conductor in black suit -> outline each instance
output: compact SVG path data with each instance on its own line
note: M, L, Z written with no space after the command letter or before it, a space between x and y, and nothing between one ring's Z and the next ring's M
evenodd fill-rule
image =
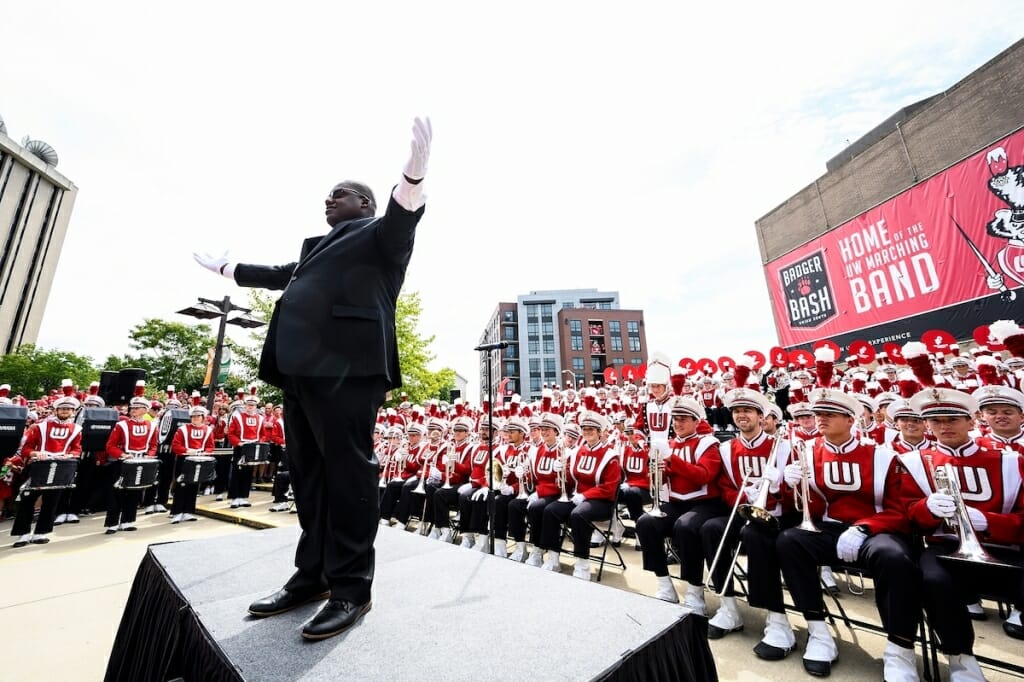
M373 452L372 437L376 414L388 391L401 385L395 324L396 303L413 250L416 226L423 212L422 188L432 135L429 120L415 119L411 155L382 217L377 217L373 192L362 183L347 180L334 186L325 201L326 220L332 229L324 236L305 240L299 261L277 266L233 264L224 256L194 255L200 264L247 287L284 290L274 308L260 362L259 378L283 389L286 438L292 484L302 532L295 554L296 572L281 590L250 605L252 616L273 616L314 600L329 598L318 614L303 626L302 637L315 640L331 637L351 627L370 609L374 562L374 542L379 520L378 493L379 464Z

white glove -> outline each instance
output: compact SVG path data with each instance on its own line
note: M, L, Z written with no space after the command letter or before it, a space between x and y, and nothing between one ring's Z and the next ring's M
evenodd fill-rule
M404 166L403 173L408 179L415 180L423 178L426 171L432 137L432 129L429 117L421 119L417 117L414 122L410 157Z
M997 290L1001 289L1004 285L1004 279L1002 273L996 273L986 278L986 283L989 289L993 290Z
M556 473L562 472L563 468L563 463L560 458L556 458L552 465L552 471Z
M437 469L432 469L428 476L428 480L433 483L437 483L441 481L442 475L441 471Z
M488 494L488 488L478 488L471 496L471 501L486 501Z
M576 493L572 496L571 501L574 505L578 506L584 502L586 498L582 493Z
M988 526L987 518L983 512L973 507L967 506L966 509L972 525L975 530L979 532L983 532L987 530Z
M663 459L667 457L671 454L671 448L668 442L663 440L655 440L651 442L651 453L652 457L656 452Z
M522 464L515 466L514 472L517 478L521 480L525 474L525 468Z
M749 503L755 502L760 491L760 485L757 483L753 483L744 487L741 492Z
M858 527L850 527L840 535L837 542L836 551L837 556L842 562L852 563L857 561L861 547L868 537Z
M623 491L627 491L631 488L628 482L624 482L620 484L620 489Z
M538 500L539 499L538 492L534 492L529 495L528 500L528 504L530 504Z
M468 482L459 486L458 491L459 495L467 494L471 491L473 487L472 483Z
M216 256L203 252L194 252L193 256L197 263L214 273L220 275L233 279L233 275L235 267L228 259L229 252L225 251L222 255Z
M509 485L503 485L500 490L500 494L504 496L509 496L514 495L515 491L513 487Z
M926 507L935 517L939 518L948 519L954 516L956 509L955 501L951 495L939 492L934 492L927 497L926 502Z
M803 478L803 472L802 468L799 464L791 463L784 468L783 477L786 484L792 487L795 487L800 484Z
M762 480L765 480L769 482L769 492L776 493L780 490L781 473L775 466L766 466L762 472ZM752 485L757 485L756 483Z

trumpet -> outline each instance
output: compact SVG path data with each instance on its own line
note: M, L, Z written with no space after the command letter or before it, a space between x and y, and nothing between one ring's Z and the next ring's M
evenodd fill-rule
M452 487L450 482L451 476L451 470L455 462L454 451L454 443L449 442L444 458L445 468L445 479L444 483L441 487L444 489L449 489Z
M421 463L418 486L412 491L416 494L426 495L425 481L427 468L428 464L427 459L427 448L421 448Z
M806 442L799 438L794 445L794 452L796 463L800 465L802 474L799 487L794 490L794 505L797 510L802 512L802 521L797 527L809 532L821 532L812 519L810 508L809 473L809 464L806 449Z
M761 481L758 493L753 503L738 505L736 512L747 521L776 528L778 527L778 519L767 510L767 502L772 482L766 479ZM763 469L768 469L776 466L778 454L778 447L782 439L782 434L777 434L773 439L771 450ZM738 497L737 502L742 498L742 494ZM742 485L740 491L742 492Z
M660 509L661 491L663 486L664 468L664 459L661 441L652 441L651 446L651 451L654 456L649 463L649 482L650 492L653 502L652 509L647 513L653 517L663 517L667 514ZM669 447L666 442L663 447Z
M527 463L528 458L526 449L524 448L517 453L515 461L516 462L515 466L520 467L521 466L524 473L523 477L518 477L519 483L519 491L516 498L522 500L528 499L529 496L526 489L527 487L526 483Z
M561 494L558 500L560 502L569 502L570 499L567 493L567 457L564 444L559 440L557 444L557 453L558 459L561 464L560 470L558 472L558 482L561 490Z

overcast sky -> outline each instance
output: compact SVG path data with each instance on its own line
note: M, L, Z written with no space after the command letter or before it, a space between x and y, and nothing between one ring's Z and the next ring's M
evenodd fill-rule
M422 333L435 335L436 367L450 366L476 386L477 356L472 350L497 303L537 289L593 287L620 292L622 307L645 309L648 346L676 358L740 354L751 347L766 351L776 340L753 222L823 173L826 160L902 106L947 88L1020 38L1024 5L985 3L729 3L697 9L693 3L593 2L429 3L56 2L1 8L0 113L15 141L26 135L49 142L60 154L60 168L80 189L38 342L101 358L128 350L127 333L145 317L169 317L199 296L245 300L246 291L195 266L192 251L230 249L235 260L276 264L296 259L302 237L323 233L323 197L341 179L364 179L383 198L406 160L412 117L427 114L433 119L434 144L426 181L427 205L405 286L423 296Z

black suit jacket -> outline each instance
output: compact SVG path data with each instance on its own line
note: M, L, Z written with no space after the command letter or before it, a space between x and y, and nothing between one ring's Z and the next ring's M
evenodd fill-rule
M391 199L383 217L367 218L338 223L326 236L305 239L299 261L278 266L238 264L233 277L240 286L285 290L274 308L260 362L259 378L269 383L282 387L286 377L384 377L387 391L402 385L395 328L396 303L413 249L416 226L425 209L410 212Z

